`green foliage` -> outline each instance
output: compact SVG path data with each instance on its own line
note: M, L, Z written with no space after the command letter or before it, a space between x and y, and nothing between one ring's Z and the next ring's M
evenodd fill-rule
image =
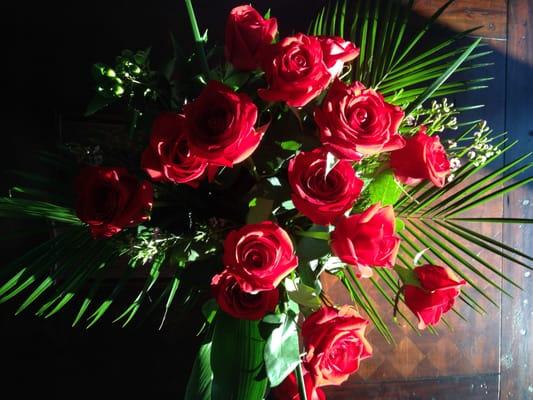
M295 320L298 316L291 312L282 315L282 323L272 331L266 342L264 353L264 357L267 375L271 386L274 387L282 383L285 378L296 368L300 361L300 357L297 328Z
M456 72L483 68L490 64L471 62L491 52L473 52L479 45L479 39L465 48L457 48L458 41L478 28L471 29L461 33L418 54L414 52L440 15L446 10L453 0L447 2L431 16L423 28L409 38L406 33L412 12L413 0L405 4L398 0L361 0L355 1L340 0L328 2L311 24L310 34L338 35L353 42L360 47L360 56L353 62L349 80L362 82L368 87L379 89L389 101L407 108L407 113L411 112L428 99L469 90L487 87L479 84L485 79L443 84Z
M262 399L265 393L267 385L267 378L265 373L264 356L265 341L260 335L257 321L237 320L220 311L216 317L211 350L211 366L213 373L211 400L239 400Z
M0 217L13 218L28 218L45 219L75 225L81 225L81 222L78 218L73 210L53 204L42 201L3 197L4 198L0 198Z
M390 170L386 170L378 175L367 187L368 195L371 204L379 203L383 206L395 204L402 194L402 186L395 180L393 172Z
M213 373L211 367L211 353L212 343L208 342L201 345L194 363L192 371L188 381L184 400L211 400L211 386L213 377Z

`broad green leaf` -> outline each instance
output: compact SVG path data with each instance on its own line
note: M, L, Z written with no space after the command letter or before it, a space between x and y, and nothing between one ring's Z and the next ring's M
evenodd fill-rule
M274 387L279 385L296 367L300 363L297 327L293 317L287 314L281 325L273 330L266 343L264 350L264 357L267 375L271 386Z
M378 175L367 187L368 195L371 204L381 203L382 206L391 205L395 204L402 195L402 189L399 183L395 179L394 174L391 170L387 170Z
M211 388L213 377L213 373L211 367L211 354L212 342L207 342L209 343L202 344L193 365L192 371L187 384L184 400L211 400Z
M265 342L261 337L258 326L259 321L238 320L222 312L218 312L216 317L211 350L211 366L213 373L211 400L241 400L262 399L266 391L267 379L264 368L264 354Z
M316 310L321 307L322 304L316 289L303 283L297 278L293 280L289 278L285 278L284 284L288 297L295 302L304 307L312 310Z
M302 231L297 233L301 238L298 243L296 251L301 261L308 261L317 259L322 257L329 253L330 250L329 245L329 233L327 227L317 225L313 225L306 231Z

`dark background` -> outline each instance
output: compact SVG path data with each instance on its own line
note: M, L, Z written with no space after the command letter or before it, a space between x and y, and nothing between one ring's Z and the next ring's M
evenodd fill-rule
M175 33L184 47L190 47L190 31L182 1L112 1L94 0L90 2L11 2L4 6L3 85L3 125L0 165L1 170L36 167L35 150L59 142L60 120L84 120L82 115L93 92L91 65L96 62L113 63L114 58L123 48L142 49L152 45L155 60L163 56L170 50L169 32ZM141 396L181 398L198 342L195 335L201 322L197 311L184 321L170 316L161 333L157 330L159 319L155 318L140 327L123 329L106 321L88 331L70 326L73 315L67 311L49 320L40 320L27 313L17 317L11 316L18 305L14 302L0 307L0 361L3 365L0 381L2 398L21 398L33 395L57 399L71 397ZM489 105L478 116L487 118L498 128L511 130L513 136L522 140L522 151L531 146L533 103L529 94L533 93L531 67L533 63L533 33L530 24L533 7L528 0L509 0L506 4L505 46L499 45L501 38L495 38L494 73L498 78L491 90L467 99L475 102L481 98ZM515 362L510 368L500 367L489 380L490 393L476 390L460 396L466 399L531 399L528 385L533 385L526 355L532 352L530 335L520 337L518 325L501 329L502 352L511 352ZM454 388L486 385L487 380L474 377L459 384L456 380L379 383L375 382L329 396L330 399L351 399L356 392L358 398L387 399L456 399ZM320 0L265 0L252 2L261 11L271 8L278 21L282 35L304 30L324 2ZM195 4L202 31L208 27L210 41L221 43L226 15L239 1L196 0ZM531 249L531 233L507 231L508 243ZM2 253L7 261L32 243L12 242ZM514 310L527 296L520 295L503 306L505 310ZM492 2L457 0L457 3L475 4L490 11ZM0 183L2 190L10 186L11 178L3 172ZM517 216L511 207L513 198L507 198L507 215ZM3 222L0 232L10 231L14 225ZM531 328L531 318L525 312L523 325ZM530 295L533 291L529 279L524 281ZM129 290L133 297L136 288L134 282ZM443 1L424 1L436 5Z

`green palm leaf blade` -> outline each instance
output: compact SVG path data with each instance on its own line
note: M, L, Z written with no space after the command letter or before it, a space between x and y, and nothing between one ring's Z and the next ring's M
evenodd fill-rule
M438 9L428 20L426 24L422 30L412 39L408 45L404 47L404 51L402 53L398 58L394 60L392 67L393 68L400 64L426 34L428 32L435 22L442 14L455 0L448 0L445 4ZM410 3L409 9L411 8L412 2Z
M465 187L459 192L455 196L451 196L437 204L423 213L422 216L434 213L440 209L443 209L434 215L438 216L456 207L462 202L464 202L464 198L487 182L491 182L497 176L504 173L523 161L530 157L532 153L528 153L507 165L505 165L484 177L478 180L472 184ZM450 205L449 203L453 200L457 200Z
M458 221L471 222L493 223L516 224L529 224L533 223L533 219L510 218L498 217L464 217L460 218L459 217L455 218L450 218L446 220Z
M467 275L448 257L437 249L435 245L436 245L440 242L431 235L415 230L411 221L406 224L406 230L442 262L445 264L459 276L463 279L482 296L495 306L499 307L498 303L487 294L485 290L478 286L474 280ZM478 269L471 271L480 277L484 277Z
M386 300L393 308L395 306L395 302L393 298L386 292L376 279L370 277L370 280L379 292ZM401 289L399 287L395 287L391 281L387 279L385 274L378 268L376 272L389 288L391 291L396 292ZM398 313L402 318L409 326L412 329L419 335L422 335L418 329L402 311L398 309ZM404 302L403 296L400 296L400 301Z
M434 55L454 44L461 39L481 28L482 27L475 27L459 33L453 37L442 42L408 61L404 61L401 65L391 69L387 76L382 79L382 83L394 78L417 70L421 68L424 68L429 65L432 65L445 59L447 54L452 54L457 55L467 48L465 47L457 49L443 55L435 56ZM479 48L485 45L484 44L480 44Z
M42 201L3 197L4 198L0 198L0 217L19 218L24 218L22 217L47 219L70 224L79 225L82 223L75 214L73 210Z
M91 261L86 270L83 274L80 274L69 282L65 282L64 287L58 290L59 293L54 298L44 305L38 310L37 315L43 315L49 308L48 304L52 305L57 302L57 303L52 310L46 313L45 318L49 318L57 313L67 305L79 292L89 280L93 278L95 274L101 275L102 272L107 270L107 268L111 261L114 260L114 256L107 251L100 257Z
M527 259L533 262L533 257L522 252L499 241L493 239L487 236L475 231L455 223L449 220L446 220L445 223L450 225L485 242L496 246L510 252L514 253L514 254Z
M13 275L9 280L0 287L0 304L14 297L21 292L63 260L69 254L57 254L57 248L68 248L75 245L78 246L87 240L87 234L85 229L68 230L56 238L49 240L13 262L6 270L6 276Z
M443 221L435 220L436 223L453 232L467 240L479 246L486 248L487 250L512 262L520 265L526 268L526 269L533 270L533 267L509 255L498 248L494 247L479 239L474 235L469 233L462 227L460 227L464 229L459 229L454 226L456 224L445 223L448 221ZM501 247L501 243L497 245Z
M442 198L454 188L484 168L503 155L509 149L516 145L517 141L515 141L502 149L500 154L497 153L486 160L486 162L476 166L472 163L465 164L457 171L455 180L441 188L433 186L420 195L414 200L402 208L399 214L403 216L408 216L413 215L430 205L435 201L446 202L453 200L453 196L446 199ZM507 141L503 140L494 147L498 148ZM428 186L428 182L424 182L420 185Z
M152 263L150 273L150 277L146 281L144 286L142 290L135 299L113 322L117 322L124 319L122 327L125 327L132 319L138 311L149 292L157 281L159 277L160 273L160 269L164 262L166 258L166 254L162 252Z
M512 285L519 289L523 289L521 287L500 271L487 262L466 246L451 236L445 233L432 224L422 219L422 223L435 232L446 241L482 265L493 273L500 277ZM467 266L470 264L465 260L463 265ZM455 257L460 261L463 259Z
M87 321L89 322L86 328L89 329L101 319L105 314L122 291L127 281L128 281L138 265L135 261L131 260L129 261L127 270L123 273L120 279L114 287L112 291L102 303L98 307L88 318Z
M100 288L102 281L104 277L104 271L106 271L106 268L101 268L96 278L93 282L87 294L84 298L82 303L72 323L72 327L76 327L83 317L94 300L98 291Z
M474 208L493 199L500 197L521 187L528 184L533 181L533 177L528 177L515 183L511 185L498 190L479 199L473 201L457 209L446 215L446 218L448 218L464 212Z
M67 250L62 250L62 254L66 254L66 257L57 264L57 268L49 273L41 283L34 290L17 310L15 314L17 315L31 305L49 289L56 284L57 280L62 277L64 273L70 270L69 278L73 280L77 279L85 273L84 269L87 265L91 267L88 261L94 253L101 246L100 242L93 241L88 243L80 244L80 247L74 247Z
M389 343L393 343L394 340L388 327L384 322L379 313L374 306L373 302L367 303L358 289L356 283L358 278L353 275L352 277L353 272L349 266L344 270L337 274L341 282L348 292L352 300L357 305L363 309L378 331L385 339Z
M417 229L421 235L423 231L426 236L430 238L434 244L441 248L442 250L461 263L461 265L467 268L474 273L480 278L503 293L510 297L512 296L504 289L462 256L452 248L436 237L428 233L412 220L410 220L411 225ZM473 253L474 252L468 252L469 255L479 262L493 273L507 281L518 288L521 288L495 268L491 266ZM448 236L445 232L438 230L431 225L424 221L422 221L427 227L437 233L437 234L448 242L455 243L456 247L462 250L469 250L457 242L453 242L453 239Z
M461 200L453 203L436 214L438 216L448 213L452 213L460 208L462 204L468 201L470 202L497 187L520 175L532 167L533 163L530 163L516 170L509 174L505 175L498 179L491 181L483 179L477 182L462 193ZM479 187L486 182L488 183L484 186L475 191L474 186L476 189ZM487 201L493 198L491 196Z
M399 233L400 237L402 238L402 242L400 248L401 252L405 252L411 259L415 259L415 254L408 249L406 245L410 246L416 253L421 254L421 258L425 260L428 264L436 265L436 262L429 257L426 252L423 251L416 243L403 233ZM463 290L460 296L461 301L473 308L477 312L481 314L486 314L487 312L481 305L464 290ZM403 257L400 253L398 257L404 264L405 267L411 269L413 268L412 263L408 263ZM461 277L461 272L457 274ZM434 252L431 253L435 254Z

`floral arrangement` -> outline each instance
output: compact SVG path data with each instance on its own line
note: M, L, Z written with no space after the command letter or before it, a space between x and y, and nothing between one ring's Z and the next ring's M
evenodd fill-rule
M148 279L136 299L114 319L126 325L134 318L165 273L168 279L149 311L162 305L166 319L168 312L185 313L200 301L206 321L201 333L204 338L187 387L185 399L289 399L326 399L322 387L342 384L374 353L364 331L371 322L387 340L394 341L389 328L366 292L372 286L385 297L394 313L415 329L433 330L459 299L478 311L481 307L468 290L487 296L471 275L498 287L477 265L509 280L465 245L468 241L530 269L533 258L465 226L459 222L517 222L501 218L460 216L465 212L532 181L531 177L507 184L530 166L516 168L529 154L481 178L475 174L502 155L512 145L481 121L464 122L458 118L474 107L455 107L442 96L480 88L484 79L446 83L455 73L485 66L471 62L487 53L478 51L480 39L459 50L449 51L462 35L413 56L413 50L449 2L437 12L420 33L408 41L399 1L334 2L324 7L307 32L280 37L277 19L246 5L234 7L227 18L224 46L207 49L207 35L201 36L190 0L185 0L197 49L190 57L183 57L175 41L174 56L161 69L151 69L148 51L123 51L115 67L95 64L96 94L87 114L109 107L125 106L131 121L125 140L110 144L102 140L66 144L56 153L43 153L42 160L61 171L60 177L20 174L29 184L15 188L0 201L0 215L11 218L30 217L51 222L55 235L1 270L0 302L30 291L19 312L46 298L35 314L49 318L89 287L73 323L93 326L107 312L134 271L145 267ZM322 289L321 278L327 274L341 281L354 304L338 304ZM114 264L127 264L114 291L98 304L101 279Z

